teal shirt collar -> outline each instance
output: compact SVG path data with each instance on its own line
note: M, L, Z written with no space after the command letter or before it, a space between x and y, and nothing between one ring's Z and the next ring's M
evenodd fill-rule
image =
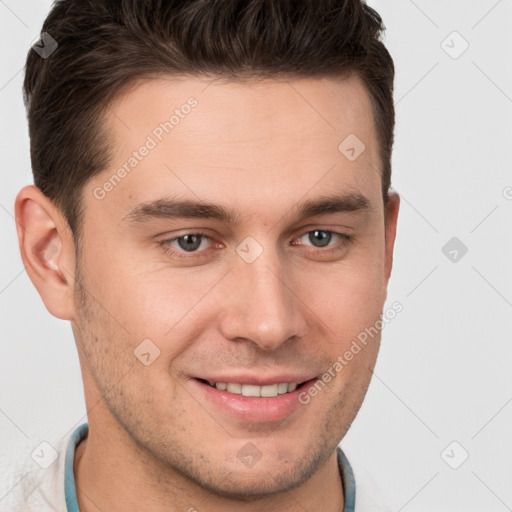
M69 439L66 451L65 460L65 499L67 508L67 512L80 512L77 500L74 473L74 461L75 449L78 445L88 434L88 424L84 423L74 430ZM337 459L343 487L345 504L342 512L354 512L355 508L355 481L352 468L348 460L339 446L337 449Z
M79 512L78 503L76 493L74 473L74 461L75 449L78 445L88 434L88 424L84 423L75 429L71 435L68 441L65 458L65 480L64 482L65 498L67 508L67 512Z

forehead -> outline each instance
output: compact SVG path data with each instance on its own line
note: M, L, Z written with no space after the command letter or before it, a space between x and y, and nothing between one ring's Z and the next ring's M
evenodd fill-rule
M351 129L363 136L373 124L370 96L362 81L357 77L289 79L247 79L243 81L229 80L225 78L169 76L156 79L135 81L129 89L111 103L107 115L107 124L130 146L139 142L133 139L134 130L153 131L155 121L166 122L176 110L180 120L184 118L180 113L190 98L196 99L199 108L193 107L193 117L186 112L184 117L191 117L172 135L179 138L181 131L186 136L193 133L194 137L180 142L195 142L216 140L235 144L252 136L261 140L273 139L276 134L284 139L291 134L299 132L304 136L337 131L340 137L344 130ZM211 130L215 124L216 130Z
M261 201L260 206L288 197L297 199L311 192L359 192L365 188L380 192L379 159L370 96L358 77L284 80L267 79L261 80L232 81L201 77L167 77L134 83L130 89L110 104L105 122L113 141L111 166L94 179L91 186L101 186L122 168L121 177L109 190L104 206L131 207L134 203L158 198L166 194L180 194L195 199L217 199L228 196L246 206L248 201ZM359 158L347 158L346 148L355 147Z

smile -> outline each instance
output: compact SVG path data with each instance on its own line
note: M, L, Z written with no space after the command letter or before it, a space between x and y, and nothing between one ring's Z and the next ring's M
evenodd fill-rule
M277 383L269 385L260 386L251 384L232 383L205 381L201 379L202 381L219 390L234 394L241 395L248 397L273 397L295 391L296 389L301 383L294 382L290 383Z

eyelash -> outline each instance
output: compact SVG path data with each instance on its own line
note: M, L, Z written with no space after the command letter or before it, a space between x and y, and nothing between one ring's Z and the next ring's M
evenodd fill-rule
M203 257L206 250L191 252L175 249L170 246L171 243L179 239L188 235L199 236L212 240L211 236L200 230L197 231L185 233L179 236L157 242L163 249L165 253L183 259L190 260ZM341 241L333 246L327 246L327 248L316 248L308 252L314 254L319 254L317 253L327 254L340 249L353 241L353 237L352 236L330 230L317 228L317 229L308 230L301 233L296 237L299 239L306 235L315 231L322 231L340 237ZM295 245L305 245L300 243Z

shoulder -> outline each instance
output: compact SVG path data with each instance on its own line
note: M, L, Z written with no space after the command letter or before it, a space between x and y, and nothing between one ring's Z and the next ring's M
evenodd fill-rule
M34 449L33 443L27 441L8 456L0 456L0 462L0 508L1 512L48 512L65 511L66 507L64 487L66 450L71 433L62 438L56 437L47 441L40 442Z
M378 484L368 471L362 466L356 463L351 463L354 476L356 492L355 493L355 512L391 512L391 501L389 497Z

